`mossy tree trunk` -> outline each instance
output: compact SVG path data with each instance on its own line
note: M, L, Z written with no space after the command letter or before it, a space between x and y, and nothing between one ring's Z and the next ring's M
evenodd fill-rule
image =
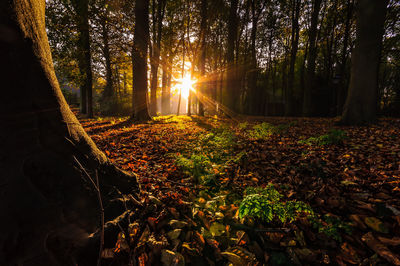
M69 108L62 94L54 72L53 65L45 28L45 1L33 0L9 0L0 2L0 54L2 69L0 73L2 94L0 98L0 210L1 214L0 235L0 265L52 265L73 263L73 256L63 255L59 257L59 250L66 251L85 244L91 234L99 229L99 204L96 190L85 176L80 165L93 177L97 170L104 204L108 199L108 193L117 188L123 193L134 193L140 191L136 178L116 168L96 146L83 129L79 122Z

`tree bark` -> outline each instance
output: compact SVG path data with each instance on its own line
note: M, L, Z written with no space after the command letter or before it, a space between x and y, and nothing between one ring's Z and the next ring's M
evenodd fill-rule
M251 3L252 25L251 34L251 54L249 74L249 95L250 93L249 108L250 114L255 115L260 113L260 109L261 103L262 98L259 91L257 89L257 82L258 74L257 67L256 46L256 42L258 22L258 15L256 15L256 10L257 0L252 0Z
M206 0L202 0L201 3L201 9L200 13L201 17L200 32L200 43L201 47L199 64L200 78L200 84L199 88L200 90L198 94L199 104L199 114L200 116L204 116L203 94L205 93L205 89L206 87L204 77L205 79L205 72L206 50L206 41L207 25L208 15L207 17L208 1Z
M165 0L158 0L157 3L157 10L156 19L154 19L155 15L153 13L153 44L151 66L151 73L150 96L150 115L155 116L157 112L157 92L158 76L158 72L160 60L161 41L162 33L162 24L165 10L166 2ZM153 10L155 5L155 1L153 1Z
M2 93L0 100L0 123L3 127L0 131L0 169L2 169L0 180L0 211L2 216L0 227L0 265L77 265L75 253L70 253L86 243L99 227L99 204L96 191L84 174L79 164L93 177L97 170L104 203L107 203L109 193L117 187L123 193L138 192L139 188L136 178L116 168L96 146L84 130L68 106L61 92L54 70L45 28L45 1L31 0L0 1L0 54L2 69L0 73Z
M104 16L101 22L102 31L103 47L103 54L105 59L106 73L106 85L104 89L103 96L103 97L107 99L111 98L114 94L112 78L112 70L110 53L109 40L108 30L107 23L108 18L107 10L103 11L105 12Z
M89 117L93 117L93 108L92 89L93 83L92 79L91 58L89 24L89 0L73 0L72 4L75 10L77 23L77 28L79 33L78 48L78 61L80 72L82 78L81 91L81 111Z
M167 115L170 114L170 93L168 89L168 69L167 62L162 62L162 89L161 108L161 112L163 115Z
M297 54L299 38L299 16L301 4L301 0L292 0L292 27L291 48L291 52L289 69L288 78L288 84L286 96L285 111L285 116L293 116L294 114L294 75L295 63Z
M133 68L133 99L134 113L132 118L136 121L147 121L151 120L148 110L147 97L148 99L147 82L147 57L148 53L149 31L149 0L136 0L135 11L135 15L136 23L134 31L134 41L132 54Z
M356 7L356 38L355 47L352 56L351 78L349 87L349 91L340 123L348 125L356 125L370 123L375 121L377 117L377 103L378 81L378 70L380 61L382 44L382 39L384 31L384 25L388 0L374 1L376 0L359 0Z
M227 107L232 111L236 110L237 101L239 97L237 89L236 89L238 85L236 84L237 80L237 74L235 60L235 44L237 39L238 23L237 14L238 4L238 0L230 0L230 7L228 23L227 61L228 66L227 67L227 93L228 91L227 99L228 99L227 103Z
M339 76L340 74L340 82L338 86L337 101L337 115L341 115L343 111L343 108L346 97L347 92L345 75L346 73L346 63L348 59L348 50L350 35L350 33L352 22L354 4L354 0L347 0L347 11L344 36L342 52L341 56L340 69Z
M314 81L315 77L315 69L316 65L315 62L317 55L317 47L316 43L317 31L318 19L322 0L313 0L313 8L311 18L311 23L309 31L309 46L307 62L306 81L306 85L304 89L303 114L305 116L311 116L313 112L312 103L312 93L314 89L315 83Z

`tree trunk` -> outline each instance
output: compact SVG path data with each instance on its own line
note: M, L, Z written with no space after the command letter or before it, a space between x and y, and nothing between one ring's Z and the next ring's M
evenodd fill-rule
M182 65L181 76L182 80L183 80L185 73L185 38L185 29L182 34ZM180 113L182 93L182 84L181 84L178 97L177 115L179 116Z
M151 69L151 73L150 96L150 114L155 116L157 112L157 96L158 72L160 60L161 41L162 33L162 26L163 18L165 10L166 2L165 0L159 0L157 4L157 12L156 19L154 19L155 15L153 13L153 49ZM155 4L153 0L153 10Z
M312 92L314 91L315 81L314 82L315 76L315 66L316 66L315 62L317 55L317 46L316 42L317 32L318 19L322 0L313 0L313 8L311 18L311 25L309 31L309 48L307 61L306 84L304 90L303 113L304 116L311 116L313 112L312 99Z
M161 113L164 115L169 115L170 113L170 93L168 89L168 69L167 62L163 62L162 65L162 88L161 107Z
M262 92L258 90L257 86L258 72L256 49L256 42L259 14L256 15L256 10L257 0L252 0L251 3L252 25L251 34L251 50L250 69L248 70L249 74L249 80L248 84L249 92L249 113L253 115L259 115L261 112L262 100L261 96Z
M356 125L374 122L376 120L377 110L378 71L380 60L382 44L382 39L384 31L384 25L388 0L374 1L376 0L359 0L356 9L356 38L355 47L352 56L352 60L351 77L348 94L341 121L342 124L351 125Z
M104 98L109 100L114 94L113 86L112 81L112 70L110 54L109 39L107 24L107 11L106 9L104 16L104 17L101 23L102 30L103 48L103 54L105 59L106 73L106 85L104 89L103 96Z
M348 59L348 50L350 35L350 33L352 22L354 4L354 0L347 0L347 14L346 19L344 36L342 53L341 55L340 70L339 74L340 82L338 86L337 101L337 115L341 115L343 111L343 108L346 97L347 91L345 73L346 75L346 63Z
M76 13L77 27L79 33L78 48L78 61L80 72L82 78L81 91L81 107L82 113L86 113L88 117L93 117L92 83L91 58L89 24L89 18L88 14L89 0L73 0L72 3Z
M294 74L296 57L298 48L299 36L299 17L301 2L300 0L292 0L292 27L291 48L291 52L289 69L288 78L288 84L286 96L285 111L285 116L293 116L294 114Z
M136 0L135 11L135 15L136 23L134 31L134 41L132 54L133 74L133 99L134 113L132 118L136 121L146 121L151 120L148 110L147 97L147 57L148 53L149 31L149 0Z
M237 80L235 60L235 53L234 55L235 48L235 44L237 39L238 23L237 14L238 4L238 0L230 0L230 7L228 23L228 31L227 54L227 93L228 91L227 99L228 99L227 103L227 107L232 111L236 110L236 107L239 96L238 94L239 92L235 89L239 86L236 84Z
M116 187L124 193L138 192L139 186L135 178L116 168L96 146L85 132L65 101L55 75L45 28L45 1L31 0L0 1L0 23L2 32L8 33L0 35L0 54L2 69L0 76L2 83L2 96L0 100L0 122L2 126L0 133L1 147L0 152L1 186L0 210L1 214L0 239L0 265L73 265L77 263L71 251L84 244L99 227L100 212L96 189L83 173L81 164L93 179L97 170L104 204L108 202L108 194ZM98 259L96 253L94 262Z
M208 14L207 13L208 5L208 1L206 0L202 0L201 3L201 9L200 13L201 17L200 34L200 42L201 47L199 64L200 78L200 87L199 85L200 92L198 93L199 97L198 96L199 102L199 114L200 116L204 116L203 94L205 93L206 84L204 79L205 75L205 71L206 51L206 39Z

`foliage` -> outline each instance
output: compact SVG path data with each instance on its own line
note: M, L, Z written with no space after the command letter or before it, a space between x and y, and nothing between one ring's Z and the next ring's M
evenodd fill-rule
M312 224L315 229L318 229L318 232L323 233L327 236L339 242L342 242L342 238L340 234L341 230L348 234L352 233L351 227L347 224L343 222L337 217L330 215L326 214L321 218L317 218L317 216L310 216L309 218Z
M212 164L208 157L202 154L192 154L189 159L181 155L176 158L176 164L181 167L182 167L183 171L192 176L198 181L203 181L210 175L211 175Z
M273 125L269 123L265 122L253 126L253 129L248 132L248 136L253 139L259 139L257 140L265 139L269 138L271 135L276 134L281 134L285 133L288 129L296 124L296 122L292 122L285 124Z
M243 130L247 129L248 125L248 122L242 122L244 123L239 123L238 126L239 129Z
M268 123L264 122L263 123L253 126L253 130L249 131L248 134L250 138L257 139L265 139L267 138L276 132L276 127Z
M343 144L343 142L347 137L346 132L342 130L332 129L326 134L322 135L318 137L311 137L305 140L299 141L300 144L306 144L310 145L315 144L320 146L329 145L336 145Z
M233 151L235 136L233 132L226 126L222 126L213 129L211 133L199 136L199 139L194 149L190 150L191 154L179 155L176 160L176 164L181 167L188 174L194 177L198 182L202 183L212 181L214 175L219 173L228 162L241 160L244 155L240 153L234 157Z
M300 213L313 214L311 207L302 201L290 201L282 202L280 198L284 197L276 190L272 184L270 184L265 188L248 188L246 191L246 195L240 205L239 210L239 214L240 218L246 217L246 216L259 219L265 222L271 222L275 218L276 218L283 223L294 221Z
M285 262L284 258L291 258L294 250L303 265L309 264L321 255L321 251L343 242L338 248L332 248L328 258L340 257L345 264L356 265L369 258L374 249L367 245L362 250L354 248L366 233L373 231L376 242L385 245L387 254L396 254L397 249L391 243L400 243L394 212L399 212L393 200L398 192L398 183L387 175L397 173L400 144L397 140L399 124L396 119L382 119L368 130L352 126L347 129L350 145L337 146L329 145L322 148L315 146L304 147L298 144L299 136L330 128L333 119L308 118L306 124L302 118L294 131L289 129L284 136L255 142L241 132L237 134L219 120L205 118L202 125L186 116L170 116L147 124L127 124L116 118L82 119L82 123L93 139L112 161L125 170L132 171L140 176L144 202L140 210L141 215L132 217L132 222L137 222L138 226L149 225L149 236L155 240L176 230L167 223L172 219L189 224L182 228L181 236L185 234L185 242L176 248L170 240L165 249L189 256L203 257L220 265L228 263L225 258L218 260L202 247L209 244L216 253L238 246L256 255L259 249L252 244L259 239L267 244L260 247L262 251L271 255L268 261L258 258L260 264ZM249 214L240 219L238 210L247 197ZM288 123L286 119L272 118L268 121L275 125ZM152 250L143 236L146 256L153 256ZM200 178L198 182L184 175L182 170L192 177L191 171ZM149 193L158 199L146 204ZM143 233L140 229L135 239L135 246ZM279 233L257 232L270 229ZM273 252L275 246L281 246L280 251ZM374 205L374 201L382 202L382 206ZM350 232L351 225L352 237L343 237ZM178 158L183 167L176 167ZM176 130L177 125L182 126L183 130ZM266 185L266 179L275 186ZM159 264L157 256L151 259ZM371 207L376 210L374 219ZM308 150L307 154L301 154L302 150ZM222 136L226 137L232 141L225 141ZM385 264L382 256L379 263ZM313 207L313 214L307 204ZM259 213L255 213L256 208L260 209ZM386 214L381 212L384 206ZM296 228L290 231L285 228ZM358 255L359 261L354 260Z

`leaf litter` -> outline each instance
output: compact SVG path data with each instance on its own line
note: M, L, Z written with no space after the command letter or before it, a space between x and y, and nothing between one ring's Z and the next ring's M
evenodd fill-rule
M212 117L167 116L158 118L146 124L132 124L121 118L81 119L82 125L102 151L118 166L137 175L142 188L140 205L130 211L130 223L121 229L113 246L103 250L103 261L125 265L229 265L257 265L360 264L364 265L389 264L400 265L400 128L400 120L382 118L377 124L366 127L335 127L333 119L307 118L270 118L261 120L253 119L239 123L224 119ZM241 216L238 209L245 198L247 203L242 205ZM249 188L253 194L246 198Z

